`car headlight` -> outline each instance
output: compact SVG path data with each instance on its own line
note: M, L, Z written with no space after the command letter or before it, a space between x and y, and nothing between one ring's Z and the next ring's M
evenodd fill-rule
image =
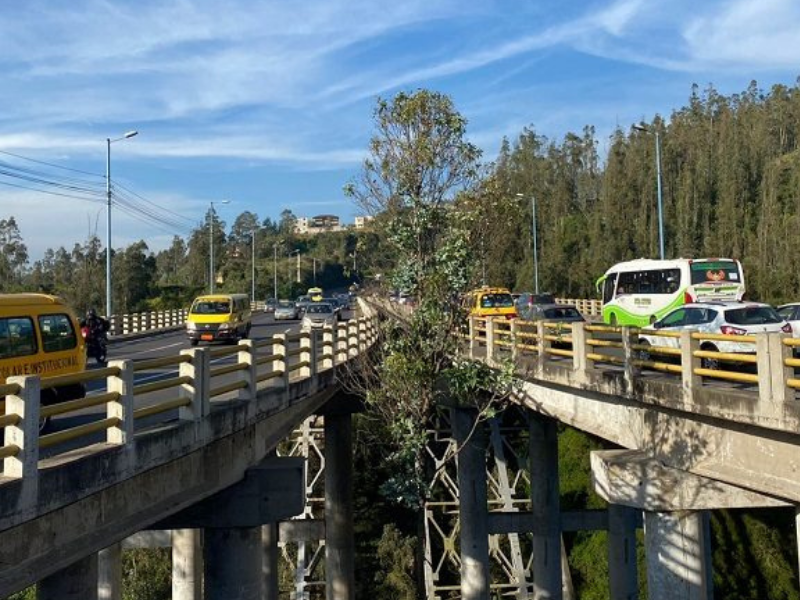
M197 327L196 323L189 321L187 322L186 323L186 327L187 331L194 331L198 328Z
M218 328L219 331L225 331L229 329L230 329L230 324L226 323L222 323Z

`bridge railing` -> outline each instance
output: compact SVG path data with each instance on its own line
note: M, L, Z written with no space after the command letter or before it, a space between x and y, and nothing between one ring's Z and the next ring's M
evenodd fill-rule
M674 380L680 386L679 401L685 407L697 407L697 395L713 389L746 393L758 400L747 409L759 423L793 427L779 418L780 406L788 403L793 410L800 381L795 372L800 366L797 356L800 340L781 333L760 333L753 335L721 335L686 331L680 332L647 331L646 336L656 343L648 344L639 328L577 323L550 322L471 317L464 333L465 350L472 358L496 364L509 359L527 368L527 373L545 379L558 379L557 370L576 375L572 380L580 382L607 371L617 371L626 383L625 390L635 389L635 381L659 376ZM736 352L722 352L713 348L712 344L723 345L733 343L740 349Z
M117 315L112 315L108 318L110 325L109 335L117 336L173 329L182 327L185 323L189 308L174 309Z
M99 443L105 447L130 444L138 431L160 424L159 418L177 419L197 421L210 414L212 407L224 402L253 400L260 392L288 390L290 384L307 381L307 393L315 393L321 386L318 377L362 353L374 343L378 334L376 320L372 317L362 317L316 331L304 331L297 334L277 334L261 340L243 340L232 346L194 348L181 351L179 355L139 361L129 360L110 361L107 367L60 377L18 376L10 377L0 390L5 399L0 408L0 426L4 431L4 441L0 447L3 469L0 483L15 479L36 481L41 450L50 449L50 456ZM40 407L41 390L60 385L87 384L105 381L105 391L90 393L85 398ZM85 422L54 433L40 433L40 423L55 416L70 416ZM86 417L85 410L105 405L105 417ZM152 373L152 381L143 381L142 373ZM152 398L158 391L159 399Z
M560 298L556 298L556 302L562 304L574 305L580 313L586 316L598 316L602 315L602 301L595 299L580 299Z

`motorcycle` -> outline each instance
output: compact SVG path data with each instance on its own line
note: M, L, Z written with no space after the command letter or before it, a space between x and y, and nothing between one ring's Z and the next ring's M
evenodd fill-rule
M106 366L107 362L107 337L104 331L95 329L94 331L89 326L84 323L81 327L81 332L85 342L87 354L87 358L94 358L98 365L102 366Z

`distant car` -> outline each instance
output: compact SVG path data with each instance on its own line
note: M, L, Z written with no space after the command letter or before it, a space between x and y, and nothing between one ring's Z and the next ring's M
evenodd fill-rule
M298 310L299 317L302 317L308 305L311 301L308 295L300 295L295 303Z
M294 302L287 300L280 300L274 310L274 320L295 320L299 318L298 309Z
M265 303L264 312L269 313L274 313L275 309L277 305L277 300L274 298L266 298Z
M776 311L784 320L788 322L792 329L792 333L793 337L800 337L800 302L795 303L790 303L779 306Z
M338 320L338 316L332 305L326 302L313 302L308 305L301 325L302 329L306 331L314 329L318 329L327 326L334 326Z
M536 321L540 320L548 322L580 322L585 320L581 314L574 306L565 304L535 304L531 305L524 305L518 308L518 316L522 319L528 321Z
M325 303L330 304L336 313L340 314L343 306L340 302L336 297L324 297L319 301Z
M693 331L712 334L737 335L751 335L764 332L792 334L792 328L770 305L760 303L738 302L727 303L715 302L689 303L675 309L648 327L641 329L639 343L643 345L671 347L678 348L680 343L679 338L654 335L658 331ZM751 354L755 353L755 345L751 343L723 340L704 340L700 339L700 349L714 352ZM719 368L719 360L711 358L702 358L704 368L715 369Z
M545 304L551 305L556 304L556 300L554 294L548 293L530 293L527 292L518 294L514 301L515 306L519 312L526 307L529 307L534 305Z

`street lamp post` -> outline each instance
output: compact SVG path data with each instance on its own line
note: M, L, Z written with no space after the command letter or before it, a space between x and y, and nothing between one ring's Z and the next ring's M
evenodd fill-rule
M273 298L277 299L278 294L277 271L277 250L279 243L277 242L273 244L273 279L274 279L273 283L274 287L273 290Z
M299 249L291 251L290 256L295 254L297 255L296 264L296 282L299 283L301 282L301 263L300 256L301 250Z
M256 231L254 228L251 232L251 243L252 257L251 264L252 268L251 275L251 302L255 304L256 298L255 292L256 272L255 260L256 258L256 248L255 241Z
M653 131L655 135L656 165L657 169L657 201L658 215L659 237L659 245L660 259L664 260L665 256L664 225L663 220L662 187L660 141L660 135L658 129L649 127L642 125L633 125L633 128L639 131L648 132Z
M214 294L215 282L214 253L214 235L213 231L214 227L214 201L210 201L209 222L209 234L210 238L209 255L209 293ZM229 204L230 200L220 200L218 204Z
M121 137L113 139L107 137L106 183L107 211L106 261L106 317L111 320L112 306L112 262L111 253L111 212L112 200L111 181L110 177L111 173L110 159L111 153L111 144L115 142L130 138L138 135L138 131L134 130L126 133Z
M532 246L534 266L534 290L535 294L539 294L539 277L538 254L537 231L536 204L535 197L534 195L531 196L532 218ZM524 198L524 194L518 193L515 195L520 198Z

